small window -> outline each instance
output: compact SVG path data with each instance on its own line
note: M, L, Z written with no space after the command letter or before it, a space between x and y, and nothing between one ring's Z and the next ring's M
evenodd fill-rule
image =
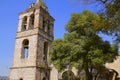
M24 47L24 58L28 58L28 47Z
M28 58L29 45L29 41L28 40L24 40L23 43L23 56L24 58Z

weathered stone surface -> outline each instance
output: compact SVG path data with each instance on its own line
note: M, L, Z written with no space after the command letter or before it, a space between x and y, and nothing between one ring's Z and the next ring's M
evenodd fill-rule
M35 68L15 68L17 69L12 69L11 73L10 71L10 75L9 79L12 80L20 80L21 78L25 80L36 80L36 76L35 78L36 74L35 76L36 70Z

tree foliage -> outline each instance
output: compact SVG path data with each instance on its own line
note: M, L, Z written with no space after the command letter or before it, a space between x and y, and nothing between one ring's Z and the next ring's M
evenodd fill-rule
M101 69L103 69L103 64L107 63L105 62L110 62L116 55L118 50L117 45L109 45L111 44L107 41L103 41L101 37L97 34L98 30L95 29L96 23L96 21L100 21L101 20L100 16L97 15L89 11L86 10L80 13L73 13L71 16L71 18L66 25L67 34L66 32L63 39L56 39L54 42L53 40L52 49L50 52L51 60L52 62L59 71L64 70L64 69L69 67L69 68L81 66L85 70L86 74L87 80L92 80L94 71L95 70L97 71L96 75L101 72Z
M108 20L109 26L109 31L114 34L115 37L116 35L116 41L119 42L120 42L120 1L118 0L107 0L105 4L105 12L102 12L105 19L106 18Z
M112 35L115 37L115 42L116 40L119 44L120 40L120 0L85 0L86 2L93 3L98 2L103 4L100 5L104 7L104 9L103 9L99 12L98 12L101 17L101 18L105 18L105 23L103 20L104 23L99 26L98 28L103 30L101 31L107 34ZM98 25L98 22L97 23Z

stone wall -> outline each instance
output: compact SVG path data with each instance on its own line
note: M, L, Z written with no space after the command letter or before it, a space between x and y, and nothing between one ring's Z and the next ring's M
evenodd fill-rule
M28 80L36 80L36 76L35 78L36 74L35 76L36 70L36 68L32 67L34 68L29 67L31 68L27 67L23 67L25 68L14 68L10 69L13 71L11 71L9 77L10 75L9 80L21 80L19 79Z

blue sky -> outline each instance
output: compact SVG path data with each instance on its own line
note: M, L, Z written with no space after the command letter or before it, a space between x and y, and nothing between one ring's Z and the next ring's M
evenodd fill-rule
M0 5L0 29L1 27L0 34L0 65L0 75L4 76L4 75L8 76L9 72L9 68L10 68L12 64L12 60L14 51L14 45L16 33L18 25L18 13L22 11L23 11L28 8L29 4L30 4L37 1L35 0L1 0ZM79 2L75 2L75 0L45 0L46 3L48 7L48 9L50 13L55 19L54 31L54 35L55 39L58 38L62 38L64 36L65 30L65 25L68 21L70 19L71 13L76 12L81 12L86 9L90 10L94 12L97 12L95 11L99 10L100 6L94 5L89 5L87 6L79 4ZM112 40L109 37L105 36L104 37L105 39Z

